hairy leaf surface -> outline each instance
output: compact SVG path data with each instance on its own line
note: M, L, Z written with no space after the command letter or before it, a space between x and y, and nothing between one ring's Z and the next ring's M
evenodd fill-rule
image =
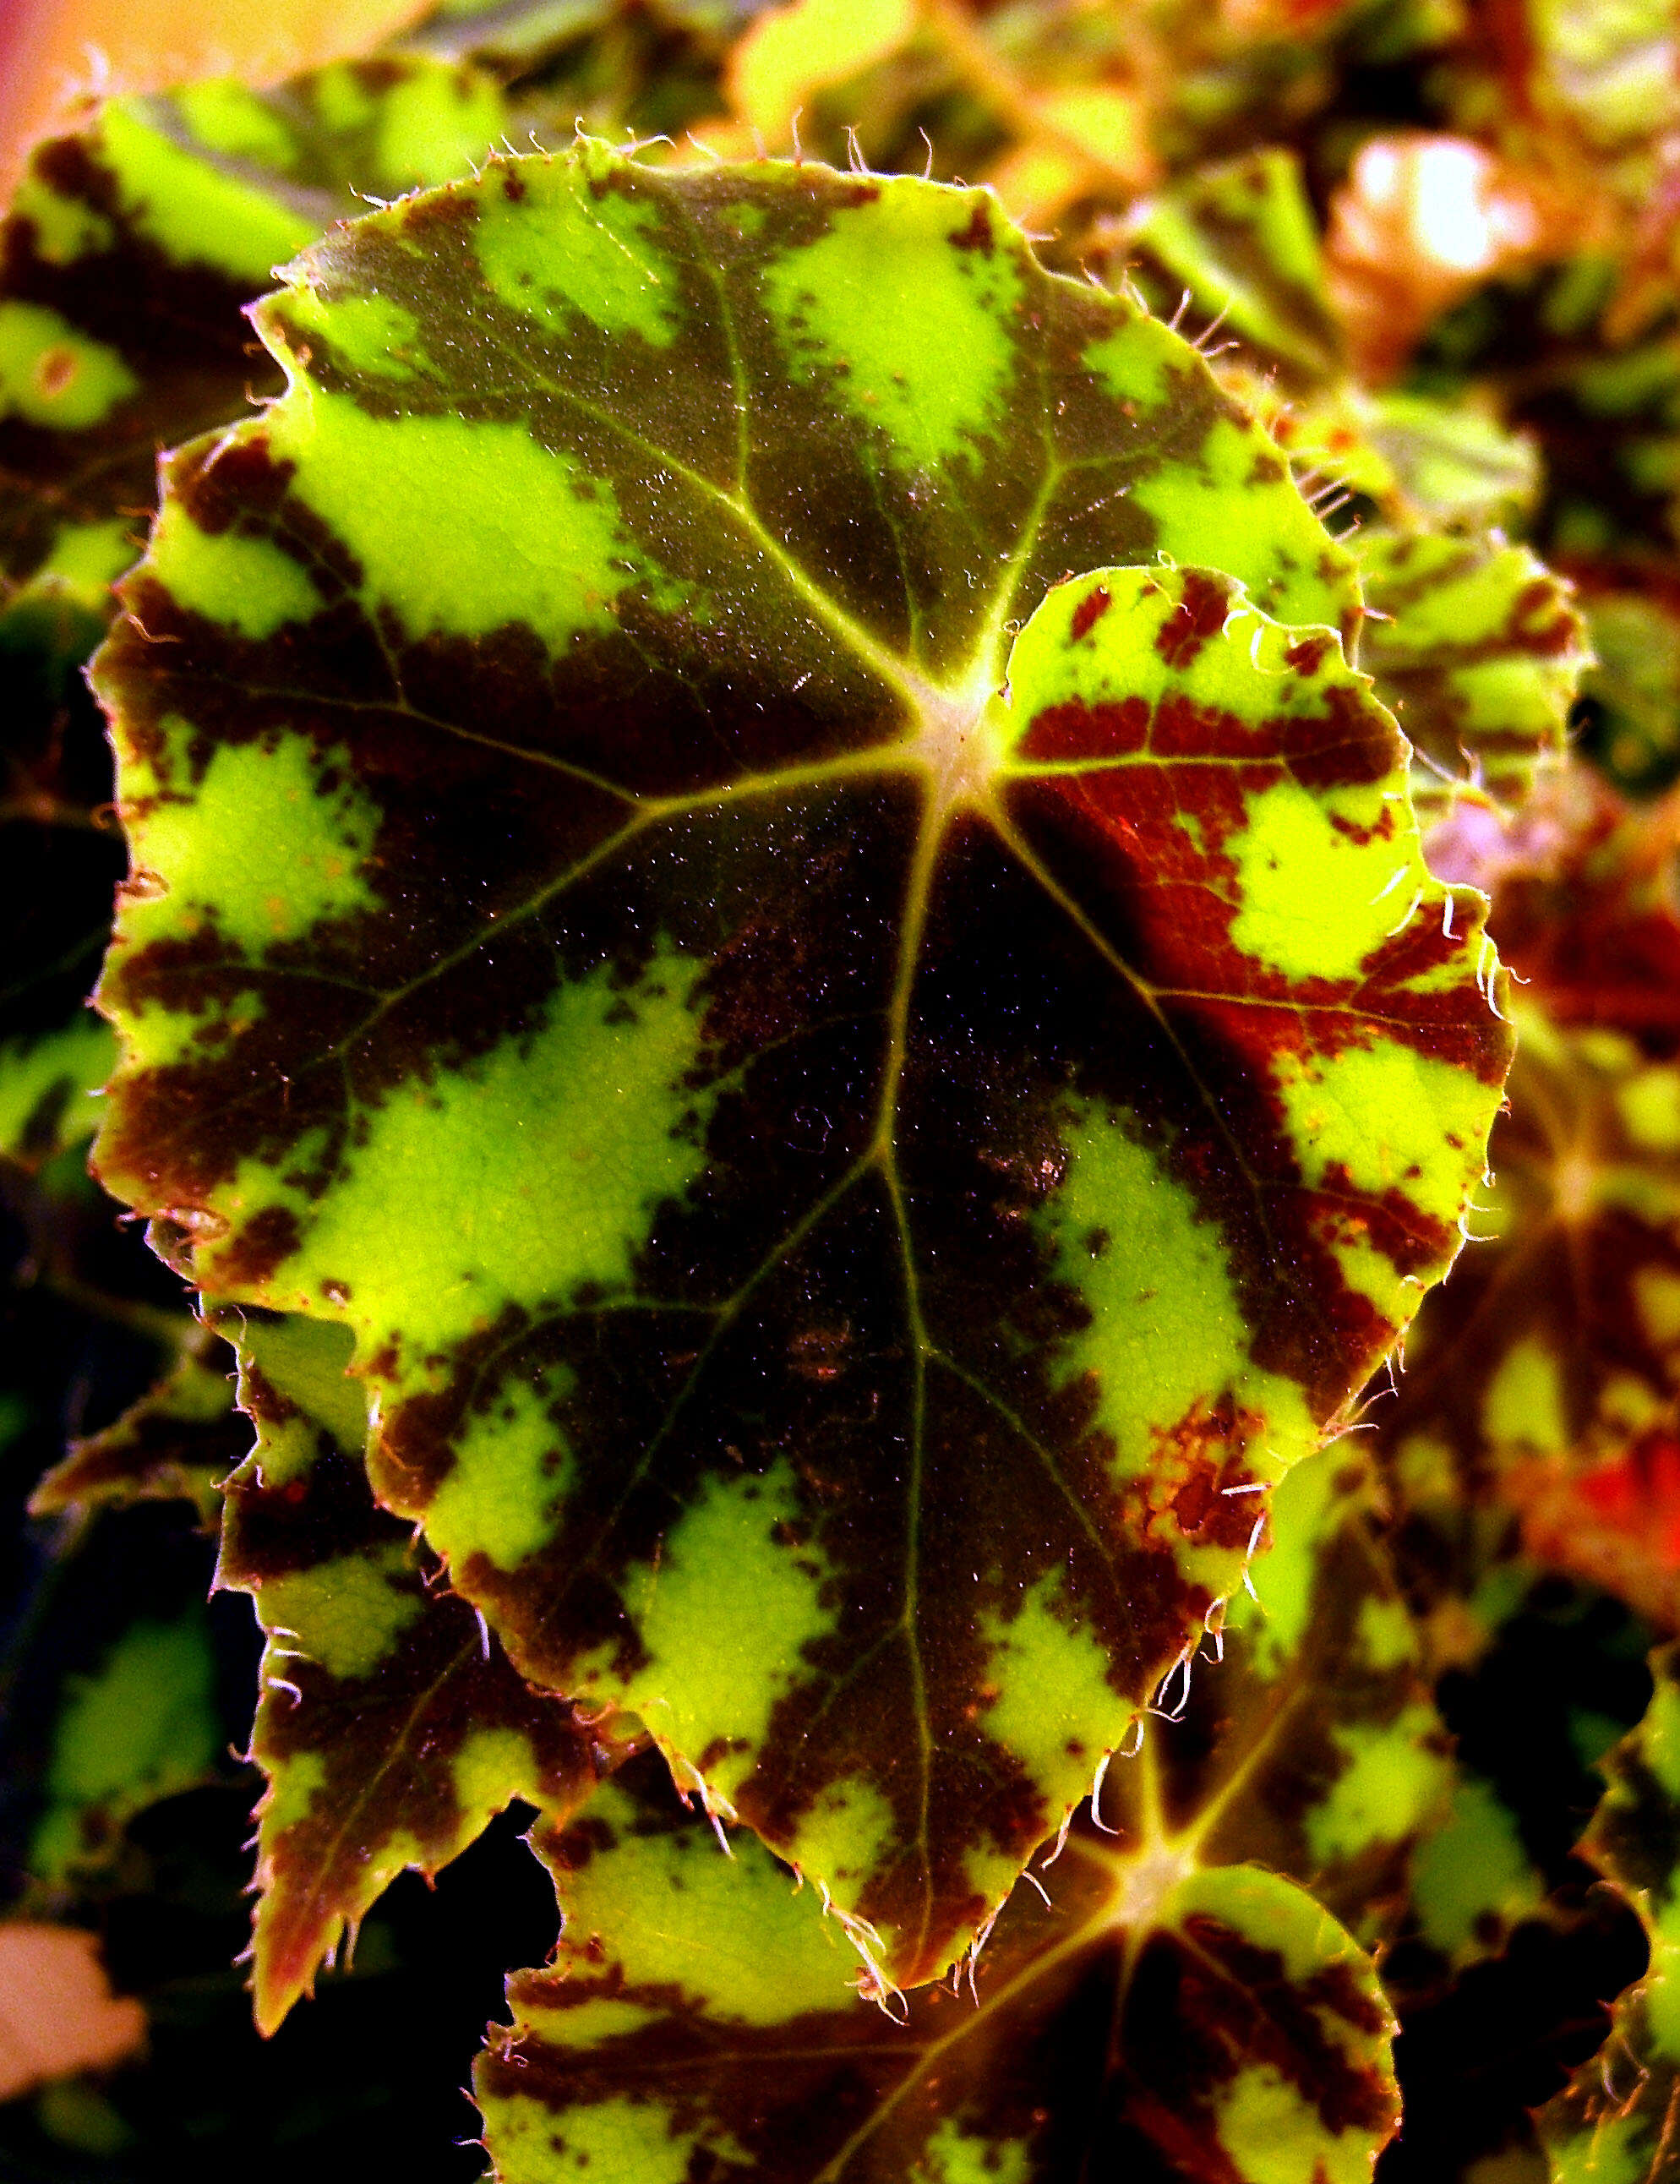
M513 1797L525 1797L559 1819L587 1796L614 1759L558 1701L529 1690L469 1605L450 1592L435 1559L415 1555L404 1527L374 1505L359 1457L366 1412L361 1389L345 1377L352 1342L343 1329L307 1320L268 1320L226 1310L220 1317L240 1351L240 1403L258 1427L257 1447L227 1485L218 1583L252 1593L267 1637L252 1751L270 1783L259 1808L253 1970L257 2023L271 2031L393 1878L409 1865L431 1875L468 1847Z
M292 384L266 418L180 456L129 624L103 657L136 867L104 992L127 1049L101 1166L210 1291L346 1323L380 1418L370 1454L380 1496L426 1532L533 1680L639 1713L682 1772L877 1927L896 1977L948 1964L1240 1573L1259 1510L1222 1490L1274 1482L1349 1399L1448 1262L1507 1056L1473 894L1446 895L1422 866L1396 732L1324 624L1357 615L1348 564L1188 348L1126 301L1046 276L984 194L773 165L658 176L587 146L565 162L517 161L331 238L259 317ZM1217 551L1223 575L1171 566Z
M887 2013L834 2002L836 1935L754 1844L740 1836L726 1864L698 1820L680 1820L665 1786L626 1772L572 1827L538 1845L554 1866L566 1923L555 1964L511 1981L512 2033L496 2033L476 2078L489 2149L503 2184L543 2184L602 2167L647 2176L688 2175L709 2158L770 2180L1044 2178L1132 2170L1197 2181L1363 2179L1396 2114L1387 2054L1388 2014L1371 1967L1331 1914L1343 1905L1367 1915L1404 1873L1404 1844L1445 1786L1439 1732L1415 1681L1412 1637L1376 1550L1358 1470L1322 1457L1296 1469L1277 1497L1278 1545L1257 1567L1259 1596L1231 1637L1226 1667L1197 1671L1212 1704L1149 1725L1141 1752L1110 1767L1099 1798L1012 1898L949 1990L922 1989Z

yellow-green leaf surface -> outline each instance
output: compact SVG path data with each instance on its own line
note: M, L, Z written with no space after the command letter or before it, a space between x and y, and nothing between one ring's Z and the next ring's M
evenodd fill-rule
M553 1866L566 1922L554 1964L509 1981L512 2028L494 2027L475 2086L498 2184L561 2184L582 2176L676 2181L701 2174L752 2176L768 2184L959 2184L997 2177L1037 2184L1089 2175L1165 2176L1204 2184L1362 2184L1399 2117L1388 2053L1393 2022L1369 1960L1335 1919L1294 1883L1254 1866L1199 1868L1160 1841L1128 1848L1081 1819L1041 1886L1021 1882L976 1958L952 1985L916 1992L891 2016L866 1999L835 2000L840 1941L809 1888L801 1892L755 1841L722 1858L699 1816L684 1815L666 1784L631 1769L603 1791L578 1824L537 1844Z
M1523 547L1454 536L1378 534L1364 545L1360 557L1371 618L1364 633L1360 656L1423 762L1413 780L1414 802L1426 819L1451 798L1450 782L1466 781L1509 811L1524 802L1539 773L1560 768L1566 756L1568 716L1592 655L1583 621L1566 585Z
M1648 1973L1617 2003L1608 2041L1536 2119L1550 2160L1553 2184L1667 2184L1680 2164L1680 1886L1677 1882L1677 1844L1680 1844L1680 1660L1671 1646L1651 1658L1655 1685L1647 1717L1600 1763L1610 1784L1580 1848L1633 1904L1650 1937Z
M366 1413L361 1389L345 1376L351 1341L337 1326L223 1312L218 1318L240 1352L240 1403L257 1425L257 1447L228 1484L218 1582L253 1594L267 1637L252 1752L270 1779L259 1819L252 1976L259 2026L271 2031L396 1875L412 1866L431 1876L470 1844L496 1813L519 1795L561 1819L586 1797L617 1756L575 1721L570 1708L528 1690L470 1606L450 1591L434 1559L416 1553L406 1528L374 1506L359 1458Z
M656 175L587 144L565 160L519 160L338 232L258 317L292 384L267 415L177 457L153 546L102 667L136 868L103 994L125 1045L100 1167L209 1291L346 1325L375 1414L371 1474L538 1684L640 1716L679 1770L872 1925L891 1977L947 1965L1241 1577L1264 1494L1343 1410L1451 1258L1508 1056L1476 894L1444 891L1423 867L1396 729L1339 649L1359 611L1349 563L1189 348L1126 300L1046 275L984 193L775 164Z

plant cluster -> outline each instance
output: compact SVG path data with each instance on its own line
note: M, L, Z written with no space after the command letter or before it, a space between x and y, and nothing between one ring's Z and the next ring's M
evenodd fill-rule
M97 1935L129 2014L16 2081L0 2162L42 2179L364 2170L651 2184L1051 2184L1099 2174L1204 2184L1561 2184L1680 2176L1680 921L1673 867L1680 735L1680 130L1672 25L1655 6L967 1L453 0L395 47L263 90L222 81L100 104L29 159L0 264L0 649L6 664L0 1181L14 1239L0 1435L20 1534L8 1552L2 1950Z

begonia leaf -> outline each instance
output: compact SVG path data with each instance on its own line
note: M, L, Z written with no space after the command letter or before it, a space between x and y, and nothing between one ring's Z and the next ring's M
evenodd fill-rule
M1424 1682L1424 1648L1395 1582L1382 1535L1382 1505L1355 1443L1348 1441L1296 1467L1272 1496L1266 1548L1225 1614L1221 1635L1204 1644L1162 1694L1165 1717L1148 1724L1148 1765L1111 1764L1104 1779L1099 1814L1133 1847L1155 1835L1189 1846L1204 1865L1258 1864L1296 1880L1368 1943L1385 1937L1405 1908L1411 1858L1446 1819L1453 1784L1446 1738Z
M1026 2183L1096 2173L1171 2176L1188 2184L1362 2184L1399 2118L1389 2056L1393 2021L1370 1961L1321 1904L1288 1880L1256 1866L1202 1865L1160 1841L1128 1847L1108 1840L1082 1816L1043 1886L1020 1885L977 1958L954 1985L918 1990L892 2015L862 1997L837 2002L837 1938L812 1891L800 1892L756 1841L722 1859L702 1821L681 1812L665 1780L626 1772L570 1830L537 1841L554 1870L565 1924L553 1965L509 1981L513 2027L494 2027L475 2086L498 2184L547 2184L596 2172L648 2179L731 2172L782 2184L1004 2176Z
M1680 925L1670 895L1675 833L1672 814L1627 815L1612 797L1568 777L1529 812L1530 848L1494 849L1488 866L1501 944L1523 978L1518 1057L1490 1151L1491 1182L1471 1217L1477 1241L1415 1325L1398 1401L1379 1413L1382 1437L1403 1476L1455 1481L1442 1491L1472 1504L1492 1498L1518 1512L1531 1553L1621 1595L1663 1625L1680 1613ZM1436 838L1456 857L1450 827Z
M1143 205L1126 231L1130 250L1141 254L1140 277L1149 292L1171 308L1183 290L1199 320L1217 320L1261 366L1281 371L1286 382L1315 387L1340 373L1343 359L1340 327L1330 302L1317 225L1296 153L1273 146L1233 161L1199 165Z
M887 1975L911 1981L948 1964L1240 1574L1258 1513L1221 1490L1273 1483L1345 1407L1450 1259L1508 1056L1476 894L1444 892L1422 866L1396 730L1326 625L1357 614L1348 563L1188 347L1125 299L1046 275L983 193L784 164L655 175L587 143L564 161L519 160L338 232L258 315L292 384L265 417L181 454L127 623L102 657L135 864L103 994L125 1040L100 1167L207 1291L347 1324L377 1418L369 1454L380 1498L425 1531L533 1682L641 1715L680 1771L880 1931Z
M45 1780L46 1802L29 1845L31 1869L43 1880L63 1882L84 1864L111 1855L124 1823L153 1802L213 1778L221 1752L212 1635L201 1602L188 1601L172 1616L140 1615L116 1634L94 1668L67 1677Z
M1680 1658L1672 1645L1652 1655L1655 1690L1646 1718L1599 1763L1609 1785L1580 1848L1633 1904L1650 1938L1649 1970L1616 2003L1610 2033L1601 2052L1583 2065L1567 2088L1540 2111L1537 2120L1556 2184L1665 2184L1680 2155L1680 1875L1677 1875L1677 1844L1680 1844Z
M1469 780L1503 807L1515 810L1532 791L1538 773L1563 765L1569 714L1591 654L1583 622L1566 585L1523 547L1457 536L1383 534L1366 542L1360 558L1371 619L1362 637L1360 659L1425 765L1413 777L1414 803L1426 818L1452 794L1443 777Z
M272 269L362 204L359 192L392 195L465 173L502 132L505 113L496 86L475 72L414 55L337 64L261 92L230 80L200 82L164 97L112 99L82 129L36 146L0 235L0 597L24 582L100 588L136 558L155 494L154 465L159 449L245 413L251 393L274 391L273 369L251 345L242 307L271 284Z
M179 1357L156 1385L101 1433L73 1444L63 1459L38 1484L30 1502L36 1515L138 1499L186 1499L195 1503L203 1521L212 1522L220 1508L220 1485L251 1450L252 1427L236 1408L232 1374L235 1358L228 1346L209 1329L192 1328Z
M450 1591L434 1559L415 1555L406 1528L374 1505L360 1460L366 1406L359 1384L344 1378L352 1345L345 1329L320 1322L220 1314L241 1356L240 1403L257 1425L257 1446L227 1486L218 1583L253 1595L267 1639L251 1752L270 1780L259 1808L252 1978L258 2025L271 2031L396 1875L412 1866L431 1876L468 1847L510 1799L523 1796L559 1819L587 1796L617 1756L577 1723L568 1706L529 1690L470 1605Z

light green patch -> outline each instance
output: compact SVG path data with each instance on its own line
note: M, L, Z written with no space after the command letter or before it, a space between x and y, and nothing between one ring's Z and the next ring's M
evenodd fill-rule
M1254 794L1247 800L1247 826L1226 844L1237 866L1236 900L1229 933L1234 947L1293 980L1346 979L1413 915L1441 916L1442 891L1424 865L1416 829L1399 806L1400 829L1394 828L1382 783L1316 792L1288 777ZM1358 1084L1361 1065L1350 1061L1336 1066L1352 1087ZM1400 1071L1385 1045L1372 1072Z
M1627 2114L1609 2114L1563 2144L1549 2142L1547 2148L1550 2164L1549 2184L1650 2184L1650 2121L1647 2116L1637 2110Z
M1512 1815L1489 1784L1470 1774L1460 1774L1447 1823L1421 1846L1413 1865L1412 1897L1423 1938L1457 1966L1471 1962L1484 1953L1477 1931L1478 1923L1490 1913L1506 1928L1542 1910L1545 1884L1528 1858Z
M809 1810L799 1817L787 1855L801 1869L831 1879L841 1900L855 1896L860 1885L880 1864L887 1847L898 1833L898 1823L890 1802L874 1780L854 1774L826 1786ZM989 1859L977 1854L970 1860L970 1873L975 1886L983 1894L1000 1901L1016 1876L1021 1861L999 1859L994 1853ZM881 1927L882 1953L891 1956L898 1939L892 1927Z
M214 911L220 929L256 960L275 942L291 940L322 922L347 918L377 903L361 874L380 824L377 807L348 780L323 793L314 749L305 736L276 733L249 744L219 744L191 800L160 800L132 829L136 858L166 877L170 894L133 905L132 929L141 933L153 926L179 931L181 915ZM186 737L186 725L175 720L164 724L173 735Z
M32 172L26 175L12 198L11 216L29 220L33 228L36 254L49 263L62 265L109 248L115 237L112 222L82 198L63 197Z
M179 502L165 501L153 533L149 550L151 570L182 606L233 628L247 638L264 639L287 623L306 621L323 606L320 594L300 563L270 540L226 532L211 536L193 523Z
M30 1867L42 1880L61 1880L76 1863L81 1849L81 1816L96 1809L107 1824L117 1825L144 1807L200 1782L213 1772L220 1745L214 1698L214 1663L204 1611L195 1606L173 1623L136 1621L119 1637L94 1672L70 1677L54 1733L47 1783L49 1802L31 1842Z
M58 312L42 305L11 299L0 301L0 416L14 415L34 426L70 431L86 429L102 422L114 407L136 392L140 383L117 350L81 332Z
M645 2005L617 1997L593 1996L567 2007L530 2010L531 2022L540 2028L542 2039L562 2048L581 2049L616 2039L661 2020L659 2012ZM569 1991L562 1987L561 1997Z
M1060 1574L1050 1573L1021 1595L1015 1612L1006 1620L987 1616L980 1632L989 1658L982 1680L999 1691L982 1716L987 1731L1023 1763L1032 1780L1043 1786L1057 1785L1066 1776L1068 1758L1081 1753L1093 1771L1099 1754L1121 1742L1133 1713L1108 1679L1108 1656L1067 1603Z
M1512 1346L1489 1382L1483 1401L1483 1425L1487 1437L1498 1448L1523 1447L1542 1456L1564 1452L1571 1444L1561 1373L1558 1362L1539 1340L1531 1338Z
M348 296L327 303L315 290L303 289L289 292L286 304L286 324L293 339L313 333L329 340L338 359L352 370L376 377L405 381L436 369L421 344L418 323L405 306L379 294Z
M1123 407L1130 403L1143 410L1158 410L1170 399L1188 369L1184 346L1177 336L1149 317L1139 316L1091 343L1082 354L1081 363Z
M31 583L59 582L83 604L105 610L108 604L108 588L113 581L136 560L138 550L128 522L119 519L103 522L64 525L54 535L51 549L36 570Z
M1636 1145L1660 1152L1680 1150L1680 1070L1655 1066L1644 1069L1615 1088L1616 1104L1627 1131Z
M1450 1763L1428 1743L1439 1727L1432 1707L1418 1702L1405 1708L1388 1724L1338 1724L1332 1733L1347 1763L1326 1796L1305 1815L1305 1834L1316 1861L1354 1858L1374 1843L1399 1842L1419 1830L1445 1791Z
M528 1738L520 1731L506 1727L485 1727L470 1730L453 1758L451 1769L457 1802L463 1814L471 1817L498 1812L507 1804L516 1786L529 1784L533 1775L533 1758Z
M1232 1597L1227 1613L1227 1627L1243 1632L1254 1653L1257 1673L1266 1680L1275 1680L1298 1650L1309 1625L1322 1541L1343 1513L1335 1491L1336 1467L1327 1453L1298 1462L1277 1485L1270 1498L1269 1542L1257 1557L1251 1572L1252 1596L1245 1590Z
M1637 1733L1638 1750L1670 1800L1680 1806L1680 1687L1666 1677L1659 1677L1655 1685L1651 1701Z
M240 1326L236 1337L241 1354L256 1365L273 1388L307 1418L324 1426L345 1453L359 1454L367 1436L368 1404L363 1384L348 1375L353 1351L353 1336L338 1323L294 1316L277 1320L249 1320ZM264 1451L265 1476L270 1462Z
M333 136L346 136L367 128L375 117L379 103L351 64L337 62L315 73L310 87L315 111L324 128Z
M577 159L546 166L526 161L519 171L526 197L511 203L492 180L477 196L473 246L493 292L560 337L580 315L615 337L637 336L657 348L668 348L681 328L676 269L659 243L659 215L657 205L610 187L598 197L590 187L598 168L584 147Z
M267 430L275 457L298 462L293 491L329 525L363 566L366 604L389 604L414 637L437 632L472 637L522 622L558 653L574 635L613 626L613 603L623 592L644 588L661 606L680 604L681 592L629 546L609 486L537 442L521 426L449 416L374 417L348 396L330 393L297 376L287 396L268 413ZM281 322L269 322L283 340Z
M798 1515L800 1496L792 1469L780 1463L761 1477L712 1478L667 1535L657 1566L637 1570L626 1586L626 1604L650 1659L633 1677L624 1698L666 1749L693 1757L719 1743L732 1747L708 1768L708 1783L729 1797L753 1769L777 1699L802 1676L804 1648L832 1630L833 1618L821 1599L826 1572L815 1551L775 1536Z
M1327 2131L1317 2112L1293 2083L1269 2066L1252 2063L1242 2068L1221 2095L1217 2110L1217 2135L1243 2184L1369 2184L1373 2142L1366 2134L1349 2128L1336 2135Z
M222 78L186 86L174 92L171 101L197 140L208 149L233 159L247 160L281 173L289 172L297 164L299 148L296 137L271 106L236 79Z
M1359 1618L1359 1646L1365 1664L1381 1673L1416 1658L1418 1649L1416 1635L1410 1615L1401 1600L1371 1595L1361 1604Z
M815 1890L798 1890L751 1836L737 1835L734 1858L725 1858L708 1831L687 1830L622 1841L613 1852L596 1852L576 1874L561 1876L560 1894L567 1924L563 1948L581 1964L590 1935L600 1935L629 1986L670 1986L694 1998L720 2020L758 2025L776 2025L809 2011L843 2008L856 1959L836 1923L823 1917ZM626 1837L638 1808L610 1783L592 1800L588 1811Z
M309 1816L316 1798L325 1786L327 1775L326 1757L320 1751L304 1747L281 1758L264 1762L271 1787L261 1809L262 1831L265 1841L272 1841Z
M1644 1988L1646 2019L1654 2054L1673 2064L1680 2064L1680 1896L1671 1896L1649 1923L1652 1955Z
M560 1368L536 1383L503 1382L488 1411L470 1413L453 1443L454 1464L427 1507L426 1534L435 1549L457 1567L471 1553L481 1553L500 1569L513 1570L550 1538L573 1470L569 1446L549 1412L570 1384L571 1374Z
M478 2103L486 2122L485 2142L493 2147L498 2184L554 2184L574 2176L590 2184L686 2184L699 2142L698 2133L679 2130L676 2109L655 2101L617 2098L596 2103L568 2104L563 2120L541 2100L484 2097Z
M1271 1060L1271 1079L1282 1107L1287 1131L1306 1183L1314 1189L1341 1184L1379 1198L1395 1190L1417 1205L1435 1208L1455 1206L1462 1190L1465 1143L1475 1143L1485 1124L1487 1091L1470 1072L1393 1038L1378 1038L1374 1032L1365 1042L1303 1056L1282 1047ZM1419 1130L1420 1116L1437 1117L1436 1131Z
M299 1283L294 1308L320 1312L326 1286L356 1268L353 1292L337 1310L358 1331L363 1357L397 1338L411 1368L497 1318L506 1306L571 1297L585 1284L621 1294L660 1203L681 1197L704 1167L704 1133L713 1095L685 1088L698 1053L699 1022L690 996L708 964L660 948L635 986L620 987L609 967L559 988L547 1010L488 1054L394 1089L381 1106L361 1112L366 1140L354 1145L332 1190L311 1208L305 1245L284 1267L284 1284ZM277 1201L276 1179L261 1162L246 1162L236 1181L235 1210L250 1213ZM206 1287L216 1289L214 1245L199 1255Z
M782 332L789 373L802 384L817 383L864 421L878 426L915 471L931 471L957 460L997 429L1018 355L1011 315L1023 285L1019 241L989 193L928 190L913 179L882 181L876 202L834 210L821 238L772 260L762 277L765 300ZM955 244L977 214L991 220L996 239L991 251Z
M1300 1984L1332 1964L1347 1965L1374 1996L1377 1985L1369 1959L1351 1936L1305 1888L1282 1875L1247 1864L1199 1868L1187 1873L1176 1889L1164 1919L1182 1925L1199 1913L1221 1921L1257 1947L1277 1952L1288 1979Z
M121 209L136 231L179 263L205 265L254 288L268 286L274 270L315 237L318 223L259 187L225 173L162 134L145 120L143 102L116 101L105 109L102 124L104 157L117 176Z
M1355 620L1360 609L1356 566L1349 553L1332 538L1290 482L1282 454L1254 427L1222 415L1215 420L1193 460L1173 460L1138 479L1130 490L1132 503L1154 519L1158 549L1176 564L1216 566L1246 586L1257 606L1282 623L1340 628ZM1275 465L1275 476L1260 476L1256 465Z
M1002 2140L982 2132L964 2132L957 2118L946 2117L931 2134L910 2175L912 2184L1028 2184L1034 2170L1031 2142Z
M14 1159L35 1159L92 1137L99 1117L92 1098L110 1074L116 1058L114 1035L107 1022L82 1010L69 1023L42 1037L14 1039L0 1045L0 1154ZM31 1139L50 1114L53 1123L46 1144L36 1145Z
M355 1680L368 1676L390 1652L398 1638L423 1612L424 1602L415 1592L398 1591L391 1580L412 1568L405 1550L399 1546L374 1552L370 1551L323 1561L304 1571L265 1580L259 1594L259 1612L266 1630L293 1631L301 1649L338 1680Z
M417 67L381 92L371 180L381 191L405 191L441 184L464 176L490 153L507 124L506 103L498 86L487 76L469 70Z
M1090 1324L1063 1342L1055 1365L1063 1384L1092 1373L1099 1387L1096 1424L1115 1440L1120 1476L1135 1476L1160 1459L1159 1438L1206 1413L1227 1391L1266 1420L1265 1446L1284 1464L1305 1451L1313 1431L1299 1386L1252 1365L1248 1327L1230 1276L1224 1240L1127 1114L1082 1101L1065 1111L1060 1132L1069 1158L1061 1183L1036 1217L1054 1252L1055 1277L1076 1290L1091 1312Z

